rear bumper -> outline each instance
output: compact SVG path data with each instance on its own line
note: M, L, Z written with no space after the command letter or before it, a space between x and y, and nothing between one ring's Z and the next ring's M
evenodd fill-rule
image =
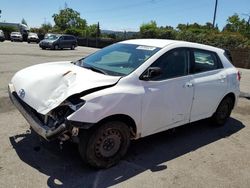
M23 41L23 38L12 37L11 40L16 41Z
M17 93L15 90L13 85L11 84L10 83L8 87L9 95L10 99L24 117L28 122L33 130L38 134L48 141L56 138L68 129L68 126L65 124L61 124L60 126L53 130L49 127L45 125L44 124L37 116L36 112L18 97Z
M29 38L26 40L33 42L38 42L40 40L37 38Z

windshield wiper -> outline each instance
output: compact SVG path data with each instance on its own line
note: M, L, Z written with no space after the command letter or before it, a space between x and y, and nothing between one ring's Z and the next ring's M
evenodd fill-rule
M107 75L107 73L103 70L96 67L91 66L89 67L83 67L89 69L93 71L101 73Z

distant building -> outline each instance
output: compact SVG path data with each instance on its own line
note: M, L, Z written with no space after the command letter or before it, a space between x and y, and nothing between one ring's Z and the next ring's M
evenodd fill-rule
M29 29L27 25L19 23L12 23L4 22L0 22L0 26L9 26L14 27L23 35L28 35Z

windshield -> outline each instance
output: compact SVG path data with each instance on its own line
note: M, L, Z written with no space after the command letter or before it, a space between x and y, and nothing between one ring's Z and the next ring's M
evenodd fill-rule
M56 35L51 35L49 36L48 36L44 39L51 40L55 40L60 37Z
M35 33L29 33L28 36L37 36L37 34Z
M91 55L84 59L80 60L80 66L91 69L104 74L115 76L125 76L129 74L139 67L142 64L150 57L157 52L161 48L139 45L118 43L105 48Z

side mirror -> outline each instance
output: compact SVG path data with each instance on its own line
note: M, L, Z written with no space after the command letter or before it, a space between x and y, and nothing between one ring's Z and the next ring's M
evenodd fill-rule
M141 79L144 80L149 80L156 77L160 76L162 73L162 69L159 67L149 67L146 72L142 75Z

